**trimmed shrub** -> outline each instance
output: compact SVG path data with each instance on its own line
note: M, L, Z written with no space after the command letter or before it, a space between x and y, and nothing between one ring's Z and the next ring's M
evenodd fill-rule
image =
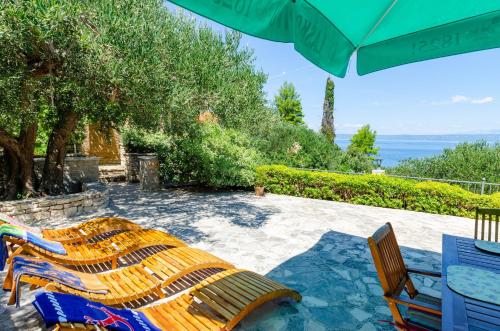
M469 192L459 187L443 183L429 182L422 182L379 175L351 175L309 171L292 169L285 166L272 165L257 167L256 186L264 186L267 192L318 199L339 201L380 207L402 209L432 213L467 217L474 218L476 207L493 208L500 208L500 194L488 195L480 195Z

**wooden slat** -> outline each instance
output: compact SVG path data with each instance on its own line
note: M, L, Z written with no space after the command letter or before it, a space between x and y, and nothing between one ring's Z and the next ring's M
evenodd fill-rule
M140 309L151 322L162 330L181 331L212 331L231 330L243 318L249 314L256 308L266 302L279 297L288 296L300 301L299 294L275 282L254 273L243 270L234 269L220 272L210 277L191 290L189 294L184 294L171 301L155 306ZM96 329L96 326L65 323L59 325L59 330L74 329ZM269 289L257 297L250 296L244 288L256 288L261 286ZM197 300L202 300L198 304Z
M147 258L140 264L127 267L114 271L93 275L83 274L69 269L65 269L66 272L73 273L80 277L84 283L89 285L94 283L99 284L100 288L104 287L108 289L108 293L104 294L99 294L78 290L62 285L55 285L54 290L78 295L107 304L115 305L128 303L155 293L162 296L161 287L167 286L180 278L194 271L215 268L233 268L232 265L210 254L199 254L199 250L187 247L180 247L161 252ZM170 266L173 264L183 268L171 267L169 271L165 274L166 277L159 279L148 272L146 267L151 267L156 269ZM22 282L44 286L48 281L38 277L22 277ZM192 256L199 255L197 260L190 260L193 264L191 265L183 260L188 254ZM10 276L6 278L6 283L12 288L13 284L10 278L12 277L10 272ZM186 282L183 286L188 287L193 286Z

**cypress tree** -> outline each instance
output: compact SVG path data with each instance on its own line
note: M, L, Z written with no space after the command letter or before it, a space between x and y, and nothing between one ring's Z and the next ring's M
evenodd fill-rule
M329 141L333 144L335 139L334 116L334 93L335 85L332 79L328 76L326 83L324 104L323 107L323 115L321 127L321 133L325 135Z

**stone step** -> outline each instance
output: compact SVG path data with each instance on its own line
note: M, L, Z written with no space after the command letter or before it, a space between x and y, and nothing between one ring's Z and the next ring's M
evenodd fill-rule
M126 175L125 168L121 166L117 165L105 165L99 167L100 179L101 181L108 182L122 182L126 181Z
M124 174L115 174L111 175L101 175L100 178L101 181L109 183L112 182L125 182L126 180L126 175Z

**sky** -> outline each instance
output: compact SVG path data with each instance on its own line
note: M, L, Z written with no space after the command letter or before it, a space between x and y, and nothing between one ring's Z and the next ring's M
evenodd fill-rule
M355 58L352 58L346 78L333 77L335 84L335 120L337 133L354 133L363 125L368 124L380 134L447 134L500 133L500 49L494 49L405 65L362 76L357 76ZM269 101L273 99L283 82L287 81L293 83L300 95L307 125L317 131L321 123L325 84L329 74L313 65L294 50L293 45L273 42L244 35L240 44L254 49L256 67L268 75L268 80L264 88ZM217 31L223 32L226 27L195 15L199 22L208 24ZM167 3L168 10L177 10L177 6Z

